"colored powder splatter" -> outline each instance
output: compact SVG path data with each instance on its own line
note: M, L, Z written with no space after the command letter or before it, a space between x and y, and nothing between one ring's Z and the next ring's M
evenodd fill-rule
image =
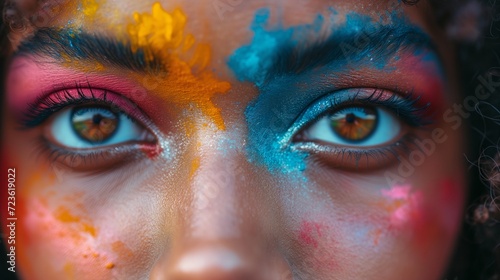
M154 158L162 152L162 148L159 146L157 145L143 144L139 146L140 150L149 158L152 159Z
M79 13L74 13L70 15L66 27L71 30L79 30L79 29L83 23L95 24L98 22L102 21L103 17L99 12L100 6L107 0L81 0L77 1L68 1L64 4L65 8L69 11L73 11L76 9Z
M55 212L54 214L55 218L62 222L67 223L73 223L78 224L81 228L81 230L88 233L95 238L96 234L96 230L94 227L87 223L82 221L79 217L73 215L66 209L62 207L59 207Z
M378 228L379 229L376 229L370 232L371 235L373 235L373 240L374 240L373 242L376 247L378 245L383 232L382 229Z
M109 263L108 263L104 266L108 269L113 269L115 266L115 264L111 262Z
M96 1L97 0L82 0L81 4L81 8L82 12L87 18L92 19L94 18L97 13L99 7Z
M337 261L334 255L337 251L338 241L330 231L327 225L314 221L309 221L305 220L300 224L297 239L303 250L304 250L301 257L301 262L315 270L334 269L338 267Z
M124 259L129 259L133 257L134 255L132 251L121 241L116 241L111 244L112 248L113 251L118 254L119 258L119 259L123 260Z
M196 45L194 36L184 32L187 19L186 15L179 8L170 13L166 12L159 3L153 3L152 13L134 13L134 23L129 24L127 28L128 37L133 51L143 50L146 60L150 61L154 58L160 58L164 65L167 75L161 78L153 78L156 82L157 93L164 99L181 106L188 108L190 104L195 104L197 108L214 122L219 129L224 130L225 126L220 109L214 105L211 99L214 95L225 93L230 90L230 84L224 81L220 81L214 77L213 73L205 69L211 58L211 48L205 44ZM195 51L189 59L183 60L181 56L185 57L188 51Z
M374 245L378 245L381 238L387 230L398 232L402 229L410 229L414 230L418 228L421 236L422 236L422 232L421 228L424 222L423 199L421 192L411 193L411 187L407 185L396 185L391 188L381 190L384 200L376 203L376 206L382 209L388 215L388 223L387 228L383 229L381 228L377 228L371 231L370 234L373 238Z
M65 53L60 53L60 59L62 60L62 64L64 67L71 68L75 68L85 72L91 73L92 72L101 72L106 70L105 66L101 63L98 61L84 61L76 59L74 59L67 54Z
M319 247L318 246L318 240L316 240L322 236L322 227L320 224L312 222L304 221L303 221L300 228L298 236L298 239L302 244L312 246L315 248Z
M63 269L65 276L66 279L75 279L75 274L73 265L70 263L66 263L63 268Z
M350 63L356 67L361 67L353 63L363 62L363 67L379 69L385 68L394 58L392 50L396 49L408 43L412 43L425 45L426 39L421 41L409 39L399 35L414 32L423 33L395 13L391 14L391 23L399 28L394 28L374 20L368 16L355 13L350 13L345 16L345 22L339 25L335 19L338 15L334 10L331 15L333 26L327 26L323 16L319 13L311 23L284 28L279 24L273 28L269 26L270 11L266 9L258 10L250 29L254 35L250 43L235 50L228 60L228 65L240 81L246 81L254 83L258 88L260 93L257 99L250 103L245 112L249 130L249 143L247 150L250 161L262 163L272 172L279 171L283 173L296 173L305 170L308 153L291 149L288 144L290 140L286 134L287 130L296 128L277 126L276 123L292 121L287 110L276 112L278 103L275 96L282 96L284 92L289 92L297 88L290 89L290 85L297 85L298 81L308 73L321 67L325 68L325 75L348 71ZM329 29L327 41L333 38L333 47L326 50L324 57L333 56L335 63L325 62L303 61L295 55L297 50L306 49L312 40L325 39L324 32ZM373 54L372 48L356 46L348 46L344 49L339 47L339 43L357 38L359 40L368 38L372 31L381 33L394 41L388 41L388 48ZM283 73L275 69L286 64L292 68L291 72ZM278 54L289 53L296 61L282 60ZM303 86L308 87L308 80L304 79ZM304 67L309 64L314 64L312 68ZM367 34L360 34L363 29ZM318 87L318 92L325 89Z
M249 144L248 148L249 160L252 162L263 162L271 172L280 171L284 173L291 173L297 171L303 171L306 167L305 163L306 153L295 152L282 145L279 134L274 132L270 123L270 119L261 113L262 108L261 101L266 95L264 84L269 68L271 67L278 48L285 43L290 41L296 32L307 30L319 30L323 22L322 17L318 16L314 24L283 29L279 27L274 30L267 30L266 28L270 13L267 8L257 11L254 21L251 26L254 36L251 43L236 50L229 59L228 64L239 80L252 82L259 86L260 94L259 99L251 103L247 108L245 113L249 128ZM275 108L266 108L263 109L271 111Z
M192 178L193 178L193 177L198 169L200 165L200 159L199 157L195 157L192 162L191 165L191 167L189 177Z
M282 43L290 40L293 34L294 30L293 28L283 30L267 31L265 28L269 19L270 13L268 9L258 10L250 29L255 33L251 43L236 50L230 58L228 62L229 67L233 70L236 76L242 81L249 81L254 82L258 86L262 85L265 80L266 70L270 68L273 61L272 58L276 54L276 50Z
M394 186L388 190L382 190L382 195L389 199L381 205L390 215L390 220L391 226L401 227L402 226L407 225L411 222L414 223L422 220L422 215L420 209L422 209L422 202L423 198L420 192L411 193L411 186Z

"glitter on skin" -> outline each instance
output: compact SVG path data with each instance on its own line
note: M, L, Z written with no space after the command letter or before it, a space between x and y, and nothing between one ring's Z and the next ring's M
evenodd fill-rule
M166 12L159 3L153 3L152 13L134 13L134 23L128 24L127 31L132 50L136 51L140 49L144 51L147 60L152 60L154 56L160 57L168 74L163 78L155 80L158 88L163 89L157 92L162 98L181 106L188 108L189 105L194 103L201 112L215 123L218 129L225 130L225 125L221 113L221 109L215 106L211 100L214 95L226 93L231 87L228 82L218 80L206 68L211 58L211 48L205 44L199 44L195 47L195 39L193 35L183 33L188 18L179 8L170 13ZM194 53L188 61L182 60L180 56L194 48ZM197 73L193 73L195 69Z
M227 93L231 87L230 82L218 80L207 67L211 60L211 47L207 44L197 42L193 35L184 33L188 18L181 9L176 9L170 13L164 10L159 2L154 2L151 13L134 13L132 19L123 32L123 26L115 26L109 27L115 29L117 34L123 34L120 38L124 45L129 45L133 52L141 51L146 61L151 62L155 58L161 61L162 73L152 73L147 75L132 73L131 77L140 83L154 94L165 100L178 106L182 109L192 110L198 109L221 130L225 130L225 124L221 114L221 109L214 105L212 98L217 94ZM103 64L98 62L91 63L78 61L66 55L61 54L65 66L78 69L85 72L102 72L107 70ZM79 7L80 12L86 22L93 22L95 17L99 14L99 5L93 0L84 0ZM79 28L73 24L68 24L69 29L77 36L79 32ZM187 127L191 121L185 121Z

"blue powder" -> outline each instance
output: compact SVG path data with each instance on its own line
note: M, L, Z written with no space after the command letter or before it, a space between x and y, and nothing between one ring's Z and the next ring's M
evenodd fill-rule
M323 69L325 74L345 71L349 64L371 67L379 70L390 71L395 69L385 66L395 58L394 52L407 45L412 45L416 55L427 55L426 51L419 52L426 49L430 41L424 36L409 39L400 34L424 34L419 29L398 16L396 12L391 15L392 27L385 26L364 15L353 13L347 14L345 23L341 26L334 26L325 41L333 39L330 45L326 43L319 59L310 59L307 55L301 60L300 55L293 56L294 51L301 48L300 42L307 43L308 39L320 38L326 26L322 15L318 15L312 23L285 28L278 26L270 29L268 22L270 13L267 8L258 11L251 26L254 36L250 43L235 50L228 60L228 65L240 81L253 82L258 88L260 93L257 99L249 104L245 112L249 133L249 139L247 150L249 161L263 164L273 173L278 172L286 174L295 173L300 174L306 167L307 152L295 150L291 146L288 131L297 129L301 124L293 124L296 118L309 104L305 101L297 101L305 104L278 109L275 107L280 104L290 104L290 98L300 99L304 96L317 94L323 90L320 85L310 84L311 76L319 74L314 72ZM341 42L359 35L359 45L355 46L353 52L349 52L349 44L344 50ZM288 52L295 61L279 60L280 52ZM279 72L276 65L289 69L287 73ZM338 13L331 8L330 19L334 19ZM296 85L302 82L308 89L297 89ZM363 44L364 39L368 42L365 48Z
M229 60L228 65L234 72L240 81L251 81L259 85L261 85L265 77L265 69L268 69L271 65L272 59L279 44L279 42L287 42L290 40L293 33L293 29L286 30L268 31L265 29L270 15L269 9L260 9L257 13L251 27L255 35L251 43L236 50Z

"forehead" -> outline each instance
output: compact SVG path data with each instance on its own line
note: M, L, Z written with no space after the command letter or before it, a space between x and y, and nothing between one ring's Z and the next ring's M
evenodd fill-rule
M375 17L396 9L403 10L408 8L397 0L359 0L355 1L335 0L300 0L296 1L282 0L216 0L212 1L198 0L171 0L167 1L149 0L142 1L128 0L47 0L43 1L31 0L11 0L7 6L6 15L22 15L26 18L31 18L36 27L65 25L69 23L89 29L98 27L98 31L105 27L120 25L129 21L133 13L139 13L150 12L153 4L158 1L168 11L179 7L189 18L189 27L203 33L212 33L222 30L233 30L246 28L252 20L256 10L263 8L269 9L274 19L285 25L303 24L311 21L318 14L326 14L334 9L341 15L351 11ZM412 17L417 8L407 12L408 17Z
M368 16L376 20L383 17L388 18L390 13L395 11L430 35L431 39L440 45L439 35L433 34L436 30L430 23L427 2L423 0L416 6L406 6L399 0L359 0L355 1L335 0L299 0L295 1L283 0L215 0L211 1L199 0L147 0L141 1L127 0L12 0L7 7L6 14L15 15L7 18L17 22L10 26L22 26L9 33L9 40L14 51L23 40L33 34L38 28L47 27L78 28L95 34L99 33L107 37L116 37L126 33L127 25L134 20L134 14L152 13L153 3L159 2L166 11L172 11L178 7L187 17L186 31L193 34L197 40L211 44L215 51L214 55L228 56L229 49L234 49L252 36L251 26L254 21L257 12L262 9L267 9L270 15L267 24L277 27L281 26L284 28L312 23L320 15L329 21L334 13L337 23L342 23L347 13L355 13ZM323 27L329 26L328 22Z

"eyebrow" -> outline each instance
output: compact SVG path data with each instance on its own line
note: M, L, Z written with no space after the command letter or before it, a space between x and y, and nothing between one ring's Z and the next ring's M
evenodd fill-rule
M95 34L91 34L81 31L76 32L71 30L65 29L41 28L32 36L21 43L14 56L19 56L27 54L46 56L65 61L65 57L82 61L92 61L107 65L139 72L143 72L148 74L163 71L165 67L163 62L154 56L152 60L147 60L145 56L144 50L140 49L133 51L129 42L121 42L113 38Z
M264 79L265 83L269 82L272 78L287 75L294 74L298 75L313 69L336 64L343 66L349 63L356 66L362 65L364 61L370 61L371 58L378 68L382 70L390 58L395 58L403 51L412 51L417 55L428 51L436 55L438 59L437 63L440 68L442 64L437 48L427 33L415 27L403 27L397 26L385 25L369 30L360 30L360 32L355 34L349 32L345 33L333 33L327 37L320 38L312 41L295 44L288 42L279 46L271 59L271 62Z

